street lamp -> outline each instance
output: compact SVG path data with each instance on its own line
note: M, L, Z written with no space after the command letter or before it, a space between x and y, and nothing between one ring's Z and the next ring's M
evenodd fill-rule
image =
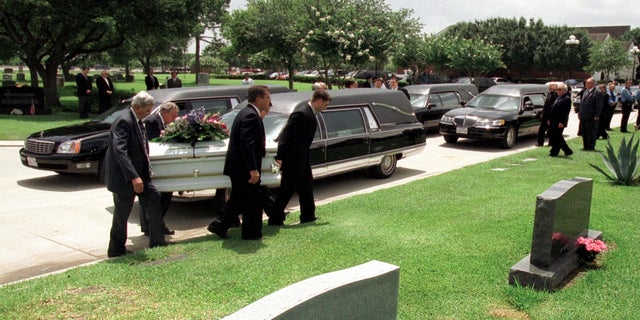
M633 83L634 82L635 84L635 78L636 72L635 67L635 63L637 59L638 54L640 53L640 48L639 50L638 46L634 45L629 51L633 58L633 62L632 73L631 78Z
M572 34L569 37L566 41L565 39L565 44L571 47L572 48L578 46L580 42L576 37L576 36ZM572 76L572 71L573 67L570 68L570 73L569 77L571 80ZM575 57L573 57L574 59L572 60L575 60ZM573 53L573 49L571 49L572 51ZM575 62L574 63L575 65Z

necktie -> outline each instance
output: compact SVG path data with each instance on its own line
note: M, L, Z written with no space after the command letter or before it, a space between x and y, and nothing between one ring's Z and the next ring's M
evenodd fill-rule
M143 144L145 151L145 153L148 157L148 141L147 139L145 127L143 122L140 120L138 121L139 129L143 140Z

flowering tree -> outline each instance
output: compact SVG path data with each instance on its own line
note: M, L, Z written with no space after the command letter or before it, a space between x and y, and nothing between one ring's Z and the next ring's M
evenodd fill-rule
M402 34L416 33L419 29L417 21L410 18L411 11L407 10L393 12L385 2L380 0L339 0L330 2L321 2L309 7L307 25L308 32L302 41L303 53L308 56L315 57L318 64L325 72L325 76L328 80L328 69L347 68L357 69L372 63L377 67L383 65L387 60L391 50L397 47Z
M450 60L448 66L453 69L462 70L466 75L474 77L487 75L490 72L500 68L506 67L501 60L501 52L498 46L488 44L481 40L479 41L456 38L449 43L452 45L447 48L447 55Z

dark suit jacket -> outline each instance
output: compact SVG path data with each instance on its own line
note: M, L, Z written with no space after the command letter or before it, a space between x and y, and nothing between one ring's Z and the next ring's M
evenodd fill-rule
M147 139L150 140L160 136L160 134L165 128L160 112L156 114L149 116L143 120L145 125L147 135Z
M262 158L266 155L265 142L265 134L262 120L253 105L249 104L239 112L232 125L228 149L226 155L224 169L223 173L233 179L244 179L249 180L251 170L261 170L262 162Z
M151 76L147 75L145 78L145 82L147 89L147 90L151 90L158 89L159 87L159 82L156 76L149 77Z
M182 84L180 79L179 78L175 78L175 81L174 79L170 77L171 78L167 79L167 88L178 88L182 87Z
M597 88L593 88L593 89L589 91L585 90L582 95L581 100L579 111L578 115L579 119L589 119L593 120L593 118L600 115L603 106L603 102L602 93Z
M105 159L102 181L107 185L107 189L113 193L125 195L133 195L134 193L131 181L139 176L144 182L146 187L150 180L150 170L148 157L146 151L147 141L145 141L137 123L134 114L132 110L128 110L112 123L109 138L109 143Z
M313 140L317 127L317 123L316 118L311 106L306 104L296 107L290 116L283 130L278 139L278 147L276 159L282 160L288 164L283 165L283 170L300 170L309 166L309 148Z
M554 102L549 113L550 127L551 128L557 129L559 123L562 123L565 129L567 127L568 123L569 116L571 108L571 102L570 93L569 93L557 98Z
M114 92L114 87L112 83L111 79L107 78L106 82L103 77L99 77L96 81L96 84L98 88L98 92L100 97L112 97L105 92L109 90Z
M85 75L81 73L76 74L77 95L78 96L87 96L86 90L87 91L92 89L92 82L91 77Z
M543 109L541 115L540 113L540 118L542 122L546 122L549 118L552 110L553 105L555 102L557 98L557 93L555 92L550 92L545 101Z

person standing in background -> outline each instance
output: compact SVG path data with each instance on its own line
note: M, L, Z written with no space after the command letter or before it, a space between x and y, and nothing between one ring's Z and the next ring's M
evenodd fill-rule
M80 118L83 119L89 118L89 114L91 107L92 81L88 75L89 71L89 67L83 67L81 72L76 75L77 94L79 103L79 108Z
M182 87L181 79L177 77L177 73L175 70L171 72L171 76L168 80L167 78L167 88L178 88Z
M145 78L145 82L147 90L148 91L153 90L157 90L159 87L159 82L157 78L154 74L154 72L153 68L149 68L147 76Z
M112 82L107 71L103 70L100 77L96 80L96 84L98 88L99 106L99 113L102 113L111 107L111 101L112 95L114 91L114 87Z
M628 132L627 128L629 117L630 119L630 114L632 110L634 102L634 97L633 93L630 88L631 86L631 80L626 80L624 88L620 91L620 96L622 107L622 115L620 127L620 132L626 133Z
M592 78L588 78L585 83L585 90L582 92L580 108L579 107L578 117L580 121L580 132L582 136L583 144L583 151L594 151L595 149L599 118L602 108L603 101L601 92L595 88L595 80Z
M574 153L567 144L563 136L564 127L565 129L568 124L569 114L571 110L571 98L566 84L562 83L557 85L557 96L551 108L547 122L549 134L549 143L552 147L548 156L555 157L558 155L560 150L564 151L565 156L569 156Z
M609 124L608 120L612 119L607 115L608 111L607 109L611 108L615 109L615 103L612 107L610 104L610 93L611 91L607 91L606 84L598 84L598 90L602 93L603 107L602 115L599 119L598 127L598 131L596 137L598 140L601 136L604 140L608 138L607 128ZM617 98L615 102L617 105Z
M558 83L552 81L549 85L549 94L546 98L542 112L538 116L541 122L537 135L537 141L536 146L544 146L545 136L548 131L548 122L552 107L557 97L557 87Z

